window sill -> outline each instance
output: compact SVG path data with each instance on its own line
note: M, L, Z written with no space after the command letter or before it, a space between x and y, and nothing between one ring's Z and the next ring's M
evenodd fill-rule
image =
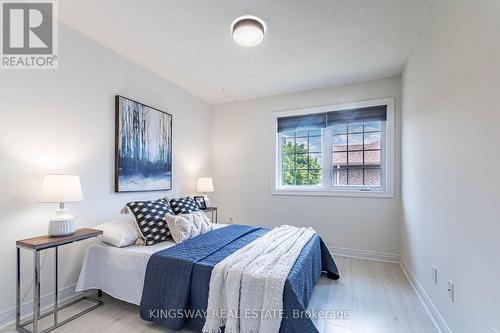
M394 198L394 193L386 191L364 191L354 190L350 191L344 190L333 190L311 189L274 189L271 193L272 195L295 196L321 196L344 197L352 197L375 198Z

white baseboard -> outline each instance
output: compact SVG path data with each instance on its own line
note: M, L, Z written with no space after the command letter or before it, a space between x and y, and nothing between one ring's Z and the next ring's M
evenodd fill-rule
M16 309L15 307L0 313L0 329L11 325L15 323ZM72 285L59 290L59 304L74 298L80 294L75 292L75 288L76 284ZM40 301L41 305L42 313L46 310L50 310L53 304L53 292L42 296ZM26 318L32 314L33 304L32 299L28 299L30 300L21 305L21 318Z
M437 330L441 333L453 333L453 332L440 313L419 281L400 255L395 254L370 251L335 247L328 247L331 253L337 256L341 256L360 259L384 262L395 263L400 265L402 270L410 284L414 290L419 300L429 316Z
M409 267L400 255L370 251L335 247L329 247L331 253L338 256L385 262L396 263L400 265L402 270L424 308L433 322L437 330L442 333L454 333L444 319L436 307L423 287ZM15 323L15 313L16 309L13 308L0 313L0 329ZM78 296L80 294L75 292L75 285L72 285L59 291L59 300L62 303ZM53 305L53 292L41 297L41 309L47 310ZM24 318L31 314L32 310L32 300L21 305L21 317Z
M377 261L395 263L400 264L400 255L396 254L371 251L346 248L336 247L329 247L330 252L334 255L361 259Z
M437 308L434 304L425 290L414 274L406 263L403 258L400 259L400 265L407 279L417 295L417 296L433 322L435 327L437 328L440 333L453 333L451 329L442 316Z

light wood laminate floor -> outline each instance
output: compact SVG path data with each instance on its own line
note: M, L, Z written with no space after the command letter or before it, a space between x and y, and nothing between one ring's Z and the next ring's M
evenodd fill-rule
M337 281L330 280L325 277L321 278L314 290L309 309L321 318L314 319L316 325L320 332L345 333L420 333L437 332L427 314L400 268L397 264L386 263L341 257L335 257L341 273L341 279ZM53 331L59 333L108 332L112 333L133 332L174 332L142 321L139 316L137 306L122 302L105 295L103 298L105 305ZM86 304L80 304L66 311L68 315ZM7 328L0 332L14 332L14 328ZM47 323L42 323L42 327L50 325L50 319L46 319ZM344 318L338 318L339 314L349 314ZM65 317L63 312L60 317Z

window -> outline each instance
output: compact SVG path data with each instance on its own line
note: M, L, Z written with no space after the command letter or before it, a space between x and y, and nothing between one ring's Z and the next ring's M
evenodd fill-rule
M281 150L282 156L281 160L282 170L282 184L287 185L317 185L322 183L322 133L321 129L313 129L315 130L292 131L283 133L281 136L282 143Z
M393 99L385 99L374 101L344 105L275 113L276 157L276 175L274 181L275 194L302 194L333 195L374 196L393 196L393 170L393 120Z
M378 187L382 186L382 167L381 162L382 142L382 130L385 125L385 121L370 121L368 122L350 123L334 125L332 128L332 137L333 143L332 147L333 167L333 171L332 186L357 186Z

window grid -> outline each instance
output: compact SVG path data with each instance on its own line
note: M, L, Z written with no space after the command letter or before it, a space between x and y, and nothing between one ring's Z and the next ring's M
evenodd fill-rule
M381 158L381 141L378 149L365 149L365 134L379 133L380 140L382 140L381 124L379 125L381 129L375 130L366 129L366 122L363 122L362 131L349 131L349 126L356 123L351 123L345 124L347 130L343 133L336 133L332 135L335 136L346 135L346 141L345 150L336 150L332 147L332 157L336 153L346 153L346 165L335 167L335 162L332 158L334 172L337 170L346 170L346 186L361 186L358 184L349 184L350 176L350 172L356 170L362 170L362 186L381 186L381 183L377 185L366 184L366 170L381 170L381 160L379 160L379 164L371 165L366 165L365 156L365 152L371 152L369 151L379 152L379 158ZM362 139L361 143L362 149L349 149L349 135L362 134ZM362 165L351 166L349 160L350 152L362 152ZM342 186L334 183L333 186ZM334 177L339 177L338 175ZM379 179L380 183L381 179Z
M311 132L318 132L314 130L302 130L298 131L293 131L293 136L289 135L283 137L282 150L284 145L287 145L287 141L293 137L293 152L287 155L293 155L293 166L290 168L293 176L293 184L288 185L298 185L298 171L307 171L307 182L310 183L311 181L311 173L317 171L321 174L322 169L322 165L320 163L320 168L311 168L311 154L322 154L322 148L321 150L322 140L321 141L322 136L321 131L317 134L311 134ZM307 139L306 153L298 153L297 150L298 144L296 139ZM299 155L304 155L304 157L307 157L307 168L298 168L297 157ZM311 151L311 138L320 138L320 147L318 151L315 150ZM284 161L282 158L282 170L286 169L285 168ZM283 175L281 180L284 181ZM303 133L308 133L305 135L301 134ZM302 133L298 136L297 133ZM314 183L309 185L315 185ZM321 184L321 177L320 182Z

